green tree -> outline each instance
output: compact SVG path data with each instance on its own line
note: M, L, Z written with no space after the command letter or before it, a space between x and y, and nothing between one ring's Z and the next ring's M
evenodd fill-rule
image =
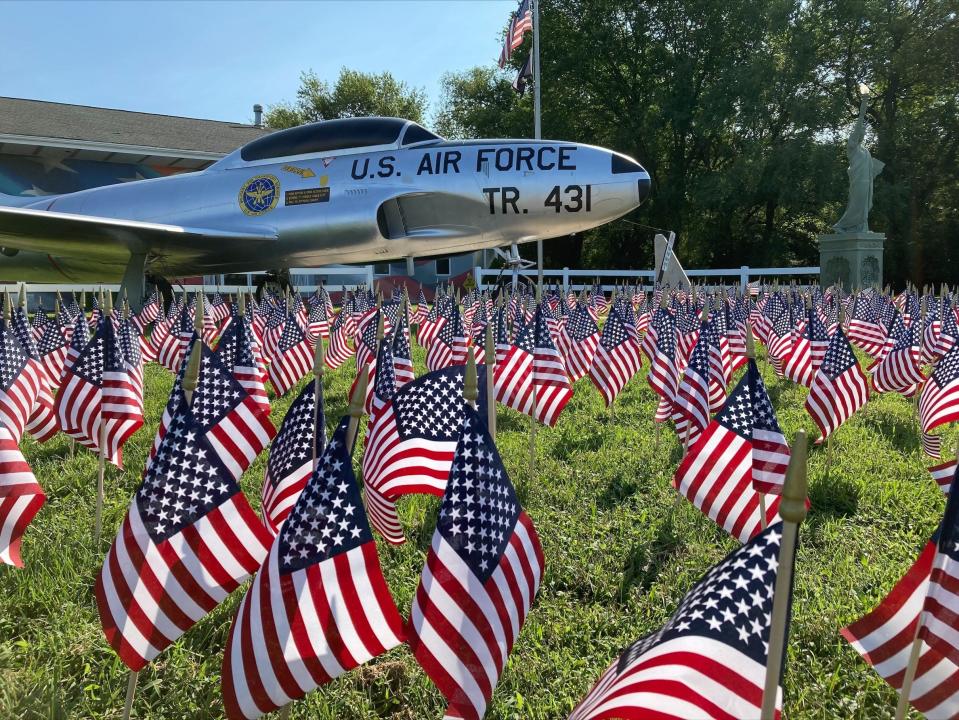
M651 226L677 231L680 256L691 266L818 264L816 237L840 217L846 197L844 142L859 101L855 90L860 79L872 84L877 94L869 115L875 129L874 154L888 165L876 184L873 226L887 233L887 277L901 284L905 279L953 281L959 268L957 142L959 135L959 29L956 0L728 0L541 0L543 136L603 145L635 156L653 175L651 200L626 219L591 231L575 242L547 244L548 261L649 267L652 261ZM532 125L531 99L511 93L508 74L487 67L446 76L437 122L447 132L469 136L530 136ZM527 57L529 40L514 56L515 68Z
M399 117L422 122L427 110L427 98L424 90L410 87L404 82L396 80L389 71L377 74L342 68L335 84L331 85L318 77L312 70L302 73L296 101L292 103L282 103L268 108L265 118L266 125L273 128L286 128L304 123L346 117L371 116L386 116Z

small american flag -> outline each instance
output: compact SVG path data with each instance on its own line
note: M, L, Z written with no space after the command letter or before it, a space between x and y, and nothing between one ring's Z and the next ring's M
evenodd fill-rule
M28 364L39 377L39 386L36 400L24 429L39 443L47 442L55 436L58 430L57 418L54 408L53 381L47 374L44 366L41 362L39 352L24 307L18 307L13 311L12 322L15 333L28 358Z
M94 335L79 354L74 363L67 368L55 405L58 422L64 433L89 449L99 452L102 429L105 457L113 464L122 467L122 444L143 425L143 405L136 378L131 375L111 321L105 318L99 325Z
M957 460L954 459L929 468L928 469L933 479L945 494L949 493L952 481L956 474L957 464Z
M138 671L218 605L254 572L266 558L271 538L237 484L239 473L232 472L215 446L210 443L204 420L208 400L200 404L200 416L193 413L179 386L174 388L178 401L168 429L147 469L99 574L95 590L102 627L108 642L131 670ZM212 375L201 376L194 399L203 391L209 399L217 395Z
M911 394L925 379L920 361L920 348L915 326L906 327L901 317L897 314L895 324L889 336L889 348L873 369L873 387L879 393L892 391Z
M567 346L565 351L566 365L571 380L575 381L585 376L589 371L593 363L600 341L600 333L596 322L592 315L587 311L584 304L577 302L571 310L566 325Z
M363 478L367 491L368 509L373 526L390 542L397 544L405 541L395 508L395 500L404 495L418 493L443 495L465 410L463 396L464 366L455 366L423 375L399 389L391 399L387 399L371 418L363 462ZM486 413L486 382L485 365L477 367L480 412Z
M869 400L868 380L859 365L841 327L830 339L829 345L819 370L814 377L805 405L807 411L820 429L822 435L816 442L821 443Z
M270 402L265 385L266 373L261 360L258 356L257 347L251 321L245 316L235 315L224 333L219 339L215 352L239 384L256 403L262 413L267 416L270 414Z
M328 367L335 370L350 358L354 356L354 349L350 343L350 333L348 329L347 320L349 316L345 305L336 317L331 329L328 348L325 354L325 362Z
M955 344L936 364L934 372L926 382L919 403L919 414L922 430L927 433L939 426L959 420L959 344Z
M467 405L439 512L439 517L411 611L408 642L419 664L449 702L445 717L478 720L482 717L540 585L544 567L543 553L533 523L521 507L498 452L479 413Z
M878 355L885 344L887 334L879 319L879 314L876 307L865 293L861 293L854 299L853 312L848 325L848 337L851 342L868 354L874 356Z
M762 380L754 361L750 361L747 372L730 395L724 407L711 422L681 462L674 476L674 487L695 506L740 541L745 542L759 531L762 525L757 491L780 493L789 459L789 449L777 423ZM777 496L767 507L767 521L773 522L777 515L779 500Z
M536 310L533 321L535 332L534 341L535 345L531 377L536 396L534 419L552 428L555 424L561 412L572 397L573 391L562 356L553 343L549 329L545 304L541 303Z
M141 333L146 329L148 325L158 319L162 311L163 305L162 299L158 291L154 290L139 312L131 316Z
M396 387L401 387L414 379L414 367L411 352L409 325L406 317L401 317L393 332L392 343L392 354Z
M687 448L693 446L701 433L705 430L710 421L710 338L704 326L692 351L682 379L678 386L673 406L673 418L676 424L677 433Z
M58 388L60 383L69 346L64 327L58 322L51 322L46 328L38 343L38 353L40 357L40 361L43 366L52 388Z
M636 641L612 664L570 716L569 720L597 720L611 718L759 718L767 669L772 608L782 535L782 523L775 523L709 570L683 599L675 613L661 629ZM781 717L782 687L777 686L776 717ZM781 676L780 667L768 670Z
M647 382L667 409L665 416L657 412L657 420L664 420L669 417L678 387L679 366L677 360L677 335L675 318L667 309L660 307L654 312L643 346L650 361L650 367L647 377Z
M276 347L276 353L271 362L268 370L270 380L277 395L283 396L306 375L312 367L314 351L295 317L289 316L285 322L282 334Z
M589 372L590 379L603 396L607 406L611 405L630 379L639 371L642 361L639 345L629 332L618 309L613 308L607 319Z
M955 664L959 666L959 631L956 626L957 618L956 608L959 604L959 488L959 472L953 478L946 504L944 516L938 532L938 538L934 539L936 551L933 559L928 588L920 621L919 637L932 649Z
M422 315L416 336L417 342L423 349L428 349L435 338L441 324L446 322L446 318L440 314L440 306L448 302L448 299L438 294L434 298L434 302L433 306L426 310L424 305L419 305L425 309L421 312L418 306L417 315Z
M31 469L20 452L16 438L6 426L0 423L0 562L18 567L24 567L20 551L22 538L28 526L43 504L46 498Z
M465 364L467 356L468 344L459 310L454 304L450 303L448 313L438 325L438 330L427 351L426 360L426 366L432 372L446 367Z
M382 573L370 527L365 516L346 438L349 419L344 417L270 549L269 554L239 606L231 628L222 667L222 693L228 718L253 718L276 709L404 642L404 625Z
M316 457L322 455L326 443L324 406L322 392L319 398L319 408L316 404L315 381L306 384L287 411L279 431L271 446L262 491L262 504L261 511L266 525L275 536L291 510L313 471L314 452Z
M308 299L308 304L309 310L307 319L308 323L308 332L311 342L315 342L320 338L328 338L330 330L329 316L327 311L327 307L324 296L318 291Z
M802 332L796 338L784 364L783 373L786 378L796 383L809 387L818 371L829 345L829 337L823 324L814 309L810 309L805 327Z
M842 629L842 634L870 666L896 690L901 691L920 614L929 591L934 559L936 555L936 541L930 541L912 566L876 608L865 616ZM928 718L954 718L959 716L959 664L936 648L922 640L916 673L908 699L912 706Z
M422 325L423 321L426 319L428 311L428 305L422 285L419 287L419 293L415 312L412 315L410 322L418 326Z

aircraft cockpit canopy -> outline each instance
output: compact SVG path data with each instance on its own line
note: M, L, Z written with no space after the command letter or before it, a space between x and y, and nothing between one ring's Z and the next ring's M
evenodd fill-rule
M340 151L382 146L401 147L439 142L444 139L411 121L397 118L377 117L358 117L330 120L307 124L268 134L249 143L241 148L240 156L243 161L257 161L292 156Z

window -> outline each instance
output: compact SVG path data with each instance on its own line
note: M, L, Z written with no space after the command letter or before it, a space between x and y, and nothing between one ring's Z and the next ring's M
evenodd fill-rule
M443 139L417 124L413 123L407 129L403 138L402 145L406 146L429 141L439 141Z
M396 143L403 128L408 121L397 118L363 117L331 120L308 124L268 134L245 145L239 153L244 161L251 161L290 156Z
M373 267L374 274L379 275L390 275L390 267L389 263L375 263Z
M447 258L440 258L435 261L436 273L437 276L448 276L450 273L450 260L447 256Z

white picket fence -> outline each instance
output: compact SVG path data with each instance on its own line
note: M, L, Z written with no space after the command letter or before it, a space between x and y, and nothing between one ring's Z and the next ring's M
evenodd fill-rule
M573 270L566 267L560 270L543 269L544 284L559 285L565 289L579 290L592 287L598 282L604 291L611 290L625 282L633 285L638 281L651 286L655 276L655 270L629 270L607 269ZM744 265L739 268L684 270L689 278L716 278L717 282L710 284L719 286L737 283L742 286L753 280L762 279L766 281L782 278L804 278L799 282L807 284L820 273L820 267L766 267L754 268ZM478 287L485 289L494 286L500 278L512 278L512 270L486 269L476 266L473 270L474 281ZM537 269L517 270L518 275L535 282L537 278Z
M543 269L544 282L549 285L558 285L565 289L579 290L592 287L598 281L603 290L609 291L626 282L651 287L656 272L649 270L600 269L574 270L565 267L559 270ZM820 271L820 267L758 267L742 266L738 268L685 270L689 278L715 278L716 282L707 284L718 286L745 285L752 280L799 279L801 284L808 284L816 279ZM26 283L27 294L41 293L50 294L59 290L63 294L109 290L115 293L120 290L120 285L87 283L68 284ZM471 272L477 287L485 289L495 286L498 280L512 278L512 270L487 269L476 265ZM372 265L362 266L340 266L316 269L325 275L364 276L368 286L373 286L375 279ZM218 291L224 294L246 291L249 286L231 285L198 284L182 286L191 291L201 290L207 293ZM537 277L536 268L516 271L518 275L535 282ZM18 293L20 284L0 284L0 292ZM315 285L296 285L300 293L311 293L319 287ZM34 297L29 304L34 307ZM328 285L332 290L336 285Z

